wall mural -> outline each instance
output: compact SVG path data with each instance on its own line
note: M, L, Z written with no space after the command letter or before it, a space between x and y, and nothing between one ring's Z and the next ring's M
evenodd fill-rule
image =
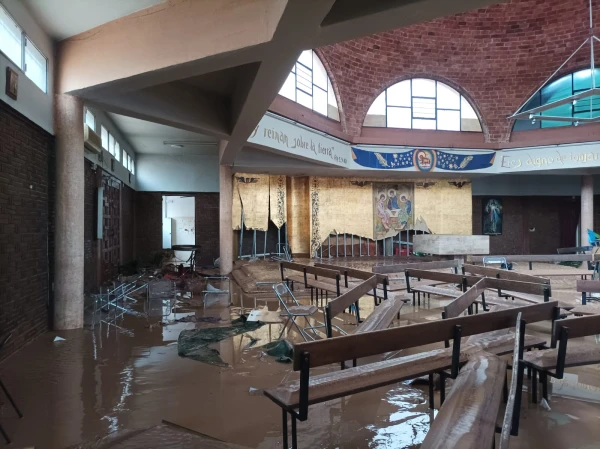
M417 149L392 153L371 151L352 147L352 157L355 163L361 166L374 169L388 169L392 170L405 169L414 169L421 172L431 172L437 169L460 172L486 169L492 167L494 163L496 152L463 154L429 149Z
M414 218L413 203L414 199L413 184L389 183L373 183L373 190L374 218L374 235L375 239L380 239L396 235L399 231L410 229L414 222Z
M502 235L503 217L503 208L501 199L492 198L488 198L483 200L483 218L482 216L483 224L483 235Z

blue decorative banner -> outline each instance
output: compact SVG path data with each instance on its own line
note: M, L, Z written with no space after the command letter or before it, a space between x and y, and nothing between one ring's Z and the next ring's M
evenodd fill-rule
M425 172L430 172L439 169L450 171L469 171L485 169L492 167L497 152L483 153L460 154L430 149L417 149L394 153L378 152L351 147L352 157L357 164L368 168L393 170L414 168L418 171Z

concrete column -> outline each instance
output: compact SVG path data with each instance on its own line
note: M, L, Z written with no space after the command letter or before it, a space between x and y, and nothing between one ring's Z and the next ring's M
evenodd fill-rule
M54 97L54 119L56 150L56 206L54 304L54 330L83 328L84 288L84 168L83 103L78 97L57 93Z
M587 231L589 229L594 230L594 194L593 175L584 175L582 178L581 203L581 219L580 217L581 246L589 246L589 241Z
M219 170L220 197L219 210L219 233L220 255L220 271L222 275L226 275L230 274L233 268L233 238L232 215L232 199L233 185L232 170L230 166L224 165L220 165ZM227 143L228 142L222 140L219 144L219 161Z

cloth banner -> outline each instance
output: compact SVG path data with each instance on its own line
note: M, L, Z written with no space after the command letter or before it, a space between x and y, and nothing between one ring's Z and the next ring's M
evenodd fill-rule
M270 219L279 229L286 223L287 213L287 209L286 198L287 194L286 187L286 176L283 175L279 176L270 176L269 188L270 206Z

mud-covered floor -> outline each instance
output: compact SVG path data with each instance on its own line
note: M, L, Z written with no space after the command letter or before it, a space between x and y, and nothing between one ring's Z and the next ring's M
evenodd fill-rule
M0 365L0 375L26 416L18 420L8 404L3 404L0 417L4 426L13 439L11 447L64 448L114 432L148 427L160 423L164 419L218 439L252 448L281 448L281 410L266 398L249 391L270 387L293 377L289 365L279 363L262 352L261 346L278 337L281 324L265 325L257 331L232 338L214 345L230 368L221 368L178 357L176 340L181 330L228 323L232 310L217 304L205 310L200 308L188 313L222 319L219 323L180 323L163 326L156 324L164 318L158 316L146 318L126 316L120 325L132 334L120 333L115 327L103 325L91 329L45 334ZM428 409L426 386L412 386L407 382L310 407L308 422L299 424L299 445L303 448L418 448L423 439L436 412ZM550 410L524 400L520 436L511 440L511 448L577 449L600 448L600 366L568 369L569 374L563 382L551 384ZM440 307L449 302L432 299L418 309L406 304L401 312L401 320L393 325L403 325L440 318ZM576 301L576 293L568 288L570 281L557 279L557 286L565 287L564 297ZM366 297L361 300L362 315L366 317L373 306L373 298ZM353 317L347 315L335 324L351 329ZM531 326L531 331L548 334L548 325ZM248 347L251 337L260 339L254 347ZM234 304L240 304L237 291L234 295ZM56 335L63 337L65 341L53 342ZM269 302L271 310L276 308L276 302ZM587 343L600 343L593 337Z

